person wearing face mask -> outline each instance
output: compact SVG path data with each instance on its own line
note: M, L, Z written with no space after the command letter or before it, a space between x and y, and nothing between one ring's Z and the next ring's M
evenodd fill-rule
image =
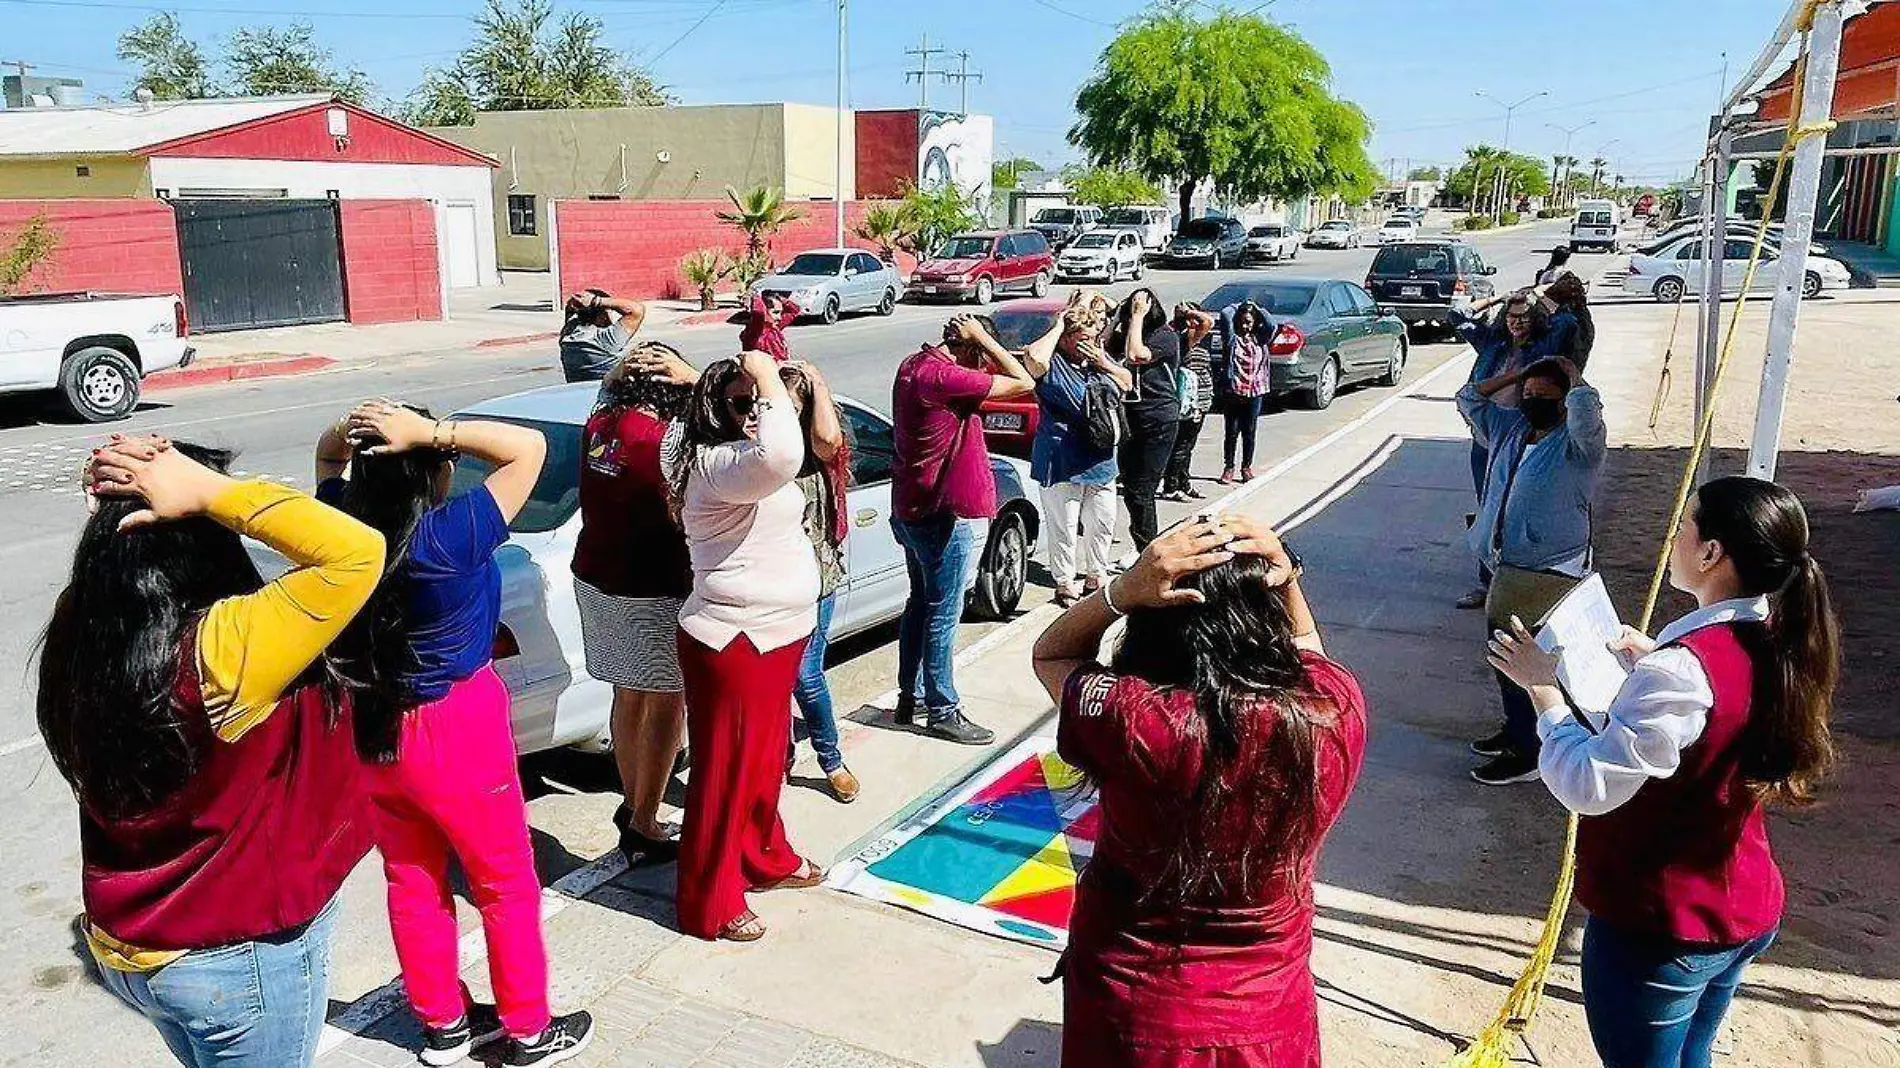
M1559 355L1545 350L1549 330L1543 307L1526 290L1490 297L1473 304L1467 311L1453 306L1448 319L1456 335L1470 345L1477 355L1469 381L1481 382L1519 371L1547 355ZM1475 495L1483 498L1490 452L1474 438L1470 452L1470 468ZM1479 584L1456 601L1459 609L1476 609L1484 607L1491 579L1490 571L1480 562ZM1491 399L1500 406L1516 407L1519 388L1511 384L1499 390ZM1495 314L1485 314L1493 308L1499 308Z
M1669 558L1670 584L1694 597L1698 606L1652 639L1628 627L1610 646L1634 665L1604 716L1579 720L1557 684L1556 659L1538 648L1520 619L1492 639L1491 663L1528 693L1543 741L1538 767L1553 796L1578 815L1576 897L1589 913L1582 944L1581 981L1586 1017L1595 1048L1606 1068L1708 1068L1719 1025L1749 964L1774 941L1785 906L1784 880L1770 846L1764 806L1807 804L1834 760L1828 722L1840 665L1840 635L1825 574L1810 552L1808 519L1796 495L1772 482L1731 476L1701 485Z
M1467 384L1456 399L1475 441L1486 449L1489 461L1479 513L1469 532L1469 547L1492 575L1486 602L1487 634L1506 626L1514 616L1535 623L1588 574L1591 566L1591 513L1607 445L1601 398L1569 361L1542 360L1522 370ZM1503 727L1471 746L1487 762L1472 772L1474 780L1492 786L1537 779L1539 743L1535 711L1525 692L1500 673L1497 680L1504 711ZM1499 405L1494 396L1515 386L1521 393L1516 408Z

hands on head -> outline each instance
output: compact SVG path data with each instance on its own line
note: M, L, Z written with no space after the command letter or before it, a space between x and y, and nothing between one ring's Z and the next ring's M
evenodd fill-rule
M1282 541L1268 525L1243 515L1221 514L1202 517L1176 527L1151 543L1129 570L1115 580L1111 597L1118 609L1153 608L1202 603L1205 599L1199 591L1180 587L1180 583L1196 574L1224 564L1241 555L1256 555L1268 561L1268 585L1281 588L1296 579L1298 572Z
M347 438L352 444L360 447L371 442L376 442L363 450L366 455L389 455L438 444L440 421L424 416L413 409L385 398L365 402L350 412L345 421Z
M117 527L122 531L201 514L233 483L231 479L190 459L163 436L114 434L106 445L94 450L82 469L82 487L87 495L89 511L96 511L100 498L142 499L146 506L123 517Z

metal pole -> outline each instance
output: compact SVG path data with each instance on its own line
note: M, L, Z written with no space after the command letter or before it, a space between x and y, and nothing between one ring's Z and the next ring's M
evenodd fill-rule
M844 247L846 224L845 172L846 164L845 135L846 131L847 97L846 93L848 0L838 0L837 21L837 85L834 201L836 210L835 239L836 247Z
M1704 264L1695 382L1695 425L1699 428L1704 412L1717 401L1711 392L1721 333L1721 295L1724 288L1728 198L1727 192L1732 168L1733 133L1725 128L1717 137L1716 152L1710 163L1708 194L1704 215L1707 253ZM1709 461L1705 453L1697 481L1706 480Z
M1751 440L1748 475L1771 480L1775 474L1808 249L1812 239L1826 140L1824 133L1801 138L1794 152L1778 282L1770 315L1766 364L1761 381L1755 428ZM1843 0L1817 0L1810 35L1799 125L1805 129L1825 122L1830 118L1838 69L1843 17Z

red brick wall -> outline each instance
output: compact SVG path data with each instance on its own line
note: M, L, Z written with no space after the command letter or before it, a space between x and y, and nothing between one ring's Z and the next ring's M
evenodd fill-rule
M25 279L24 291L90 290L183 295L183 284L175 218L168 203L150 200L0 200L0 246L10 247L15 236L33 217L43 214L59 241L50 261Z
M560 288L563 293L593 287L636 298L677 298L691 290L678 269L682 257L699 248L719 248L735 254L743 250L743 235L716 219L716 212L730 207L725 201L608 201L562 200L556 202ZM782 262L801 250L834 245L836 215L833 201L795 202L807 216L783 229L772 244L774 262ZM876 253L876 246L848 232L861 221L868 204L855 200L846 207L847 245ZM899 268L908 271L915 261L900 254Z
M351 323L361 324L443 319L434 208L422 200L343 200L340 206L341 235L346 316Z
M856 166L855 177L857 196L867 199L894 198L901 196L907 184L914 184L918 178L919 162L920 114L915 108L883 111L857 111L855 125Z

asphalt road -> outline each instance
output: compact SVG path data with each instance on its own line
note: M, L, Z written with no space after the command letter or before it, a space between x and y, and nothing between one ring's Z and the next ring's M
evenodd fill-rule
M144 1049L150 1037L86 983L69 924L79 907L77 842L71 796L36 739L32 653L61 584L84 510L76 485L77 465L104 433L93 428L39 424L34 409L15 401L0 407L0 811L0 883L0 960L0 1032L9 1034L0 1063L80 1063L76 1047L96 1048L111 1063L146 1063L119 1057L108 1036L118 1035ZM307 486L317 434L357 401L379 395L406 398L445 414L474 402L559 381L552 347L429 354L307 376L163 392L115 430L161 430L177 438L237 449L240 470ZM852 318L832 327L799 325L789 332L794 352L818 364L838 391L885 409L893 369L905 355L936 336L950 308L904 306L891 318ZM533 803L531 815L547 855L590 857L604 848L599 828L611 803L603 775L556 769L566 781L584 781L582 799L556 784ZM1294 263L1221 273L1150 271L1146 281L1167 302L1199 298L1226 280L1271 274L1362 279L1374 250L1304 251ZM1368 410L1391 391L1364 388L1343 394L1328 412L1283 411L1268 415L1259 430L1262 469ZM895 670L888 627L841 650L832 675L842 708L852 708L889 688ZM1553 242L1557 224L1475 237L1503 286L1527 284ZM380 930L338 940L338 975L345 984L381 982L387 935ZM733 352L737 328L656 331L698 362ZM380 878L358 876L345 903L351 917L377 916ZM1409 382L1462 352L1462 346L1442 343L1416 347L1406 377ZM1203 476L1218 468L1218 434L1204 434L1196 471ZM1601 266L1594 256L1572 260L1581 274ZM60 1051L53 1059L34 1059L34 1050ZM968 641L984 628L966 627Z

